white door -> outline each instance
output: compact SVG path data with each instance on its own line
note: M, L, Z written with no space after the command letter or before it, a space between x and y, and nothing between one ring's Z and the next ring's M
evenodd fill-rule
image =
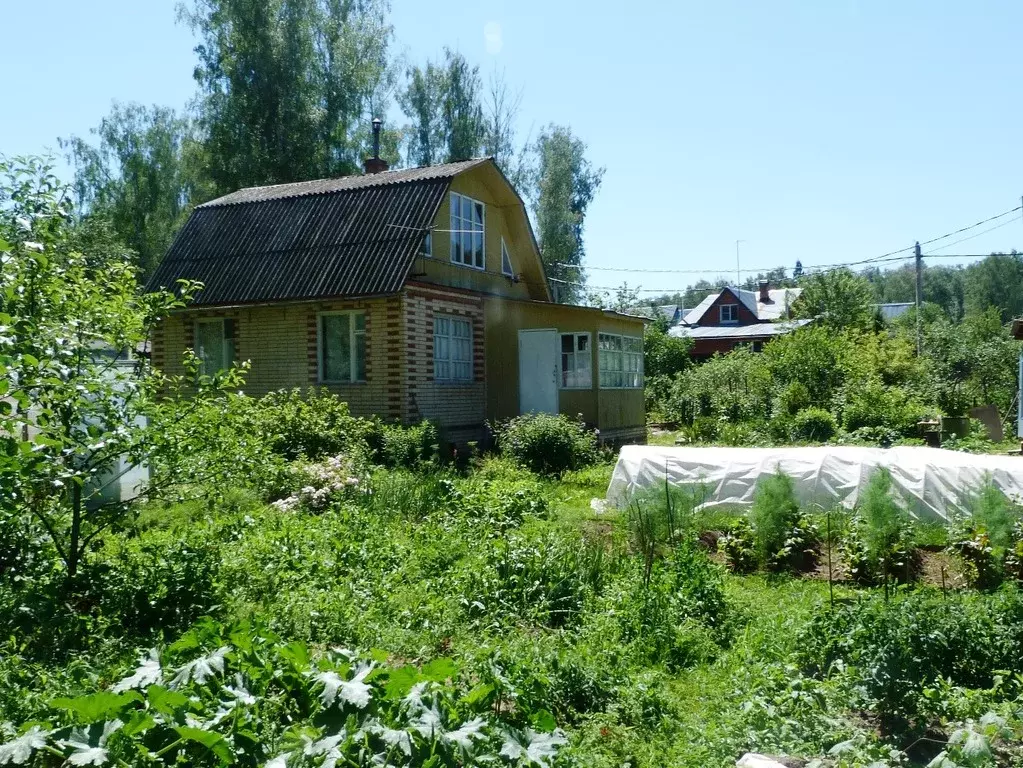
M557 330L529 330L519 332L519 377L520 413L540 412L554 414L558 414L558 398L557 379L558 371Z

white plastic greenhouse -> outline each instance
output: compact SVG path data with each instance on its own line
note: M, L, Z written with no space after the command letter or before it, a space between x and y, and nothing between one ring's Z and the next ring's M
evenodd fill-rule
M828 509L837 505L852 508L878 466L889 468L893 482L893 491L916 518L947 521L953 511L965 511L965 505L978 488L989 480L1010 498L1023 499L1023 457L978 455L924 447L900 447L888 449L843 446L762 448L625 446L621 450L607 493L608 504L622 509L638 496L651 496L664 492L666 482L671 487L693 489L705 500L701 507L749 508L758 479L779 470L793 478L799 501L805 505L819 504Z

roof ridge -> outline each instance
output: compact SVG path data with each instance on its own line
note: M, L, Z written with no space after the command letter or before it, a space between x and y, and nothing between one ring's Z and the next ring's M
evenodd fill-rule
M465 160L408 168L391 169L374 174L356 174L267 185L244 187L201 204L196 208L211 208L272 200L291 199L298 197L342 192L376 187L386 184L416 183L456 175L453 171L457 167L458 173L493 159L492 155ZM281 193L275 195L274 189Z

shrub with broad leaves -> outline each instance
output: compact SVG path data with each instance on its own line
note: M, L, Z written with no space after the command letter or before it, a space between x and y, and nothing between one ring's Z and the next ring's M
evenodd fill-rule
M497 437L497 445L502 453L528 469L542 475L558 475L566 471L579 469L594 462L597 457L597 434L587 429L581 418L574 420L564 415L536 414L527 414L492 427Z
M421 667L389 667L379 655L369 659L337 648L315 657L302 643L285 643L271 633L242 624L227 628L207 621L164 650L154 649L143 655L136 668L108 689L84 696L52 700L50 717L0 736L0 765L145 766L247 766L269 768L357 766L464 766L469 765L556 766L560 749L567 741L560 730L524 723L501 722L493 715L489 689L484 686L463 694L449 682L458 672L450 660L441 659Z

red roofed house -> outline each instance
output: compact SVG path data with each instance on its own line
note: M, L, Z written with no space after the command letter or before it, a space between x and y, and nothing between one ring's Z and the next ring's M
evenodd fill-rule
M692 338L694 343L690 353L693 358L704 359L718 353L725 353L743 344L750 345L754 351L760 351L764 342L808 324L811 320L806 319L792 320L791 307L801 291L797 288L770 289L768 281L760 281L758 293L729 286L708 296L693 309L686 313L682 322L668 331L675 337Z

